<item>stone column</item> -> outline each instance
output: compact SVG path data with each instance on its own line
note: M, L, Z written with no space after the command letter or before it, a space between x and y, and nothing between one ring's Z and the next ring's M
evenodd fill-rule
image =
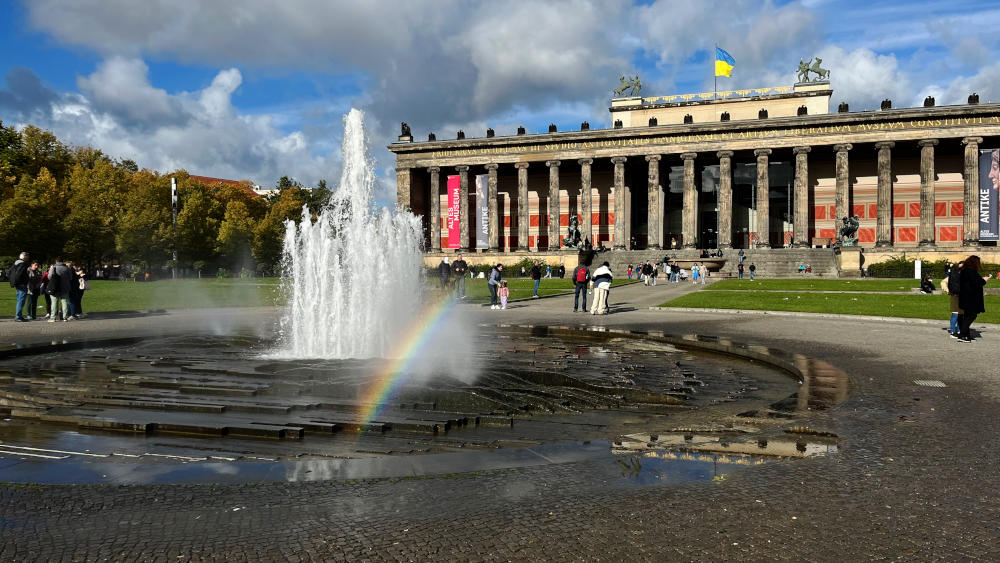
M549 222L548 235L549 239L548 250L559 250L561 246L560 239L560 220L559 167L562 161L552 160L545 163L549 168Z
M979 220L978 216L979 206L979 144L983 142L983 137L968 137L961 140L965 146L963 175L964 179L963 245L964 246L976 246L979 242Z
M766 248L770 246L769 233L770 224L769 199L769 156L772 152L771 149L758 149L753 152L757 157L757 194L756 198L757 210L756 216L757 242L756 246Z
M894 142L885 141L874 144L878 151L877 164L878 175L877 194L876 247L885 247L892 246L892 181L891 150L894 146Z
M524 162L519 162L514 164L518 171L518 251L528 251L528 245L529 219L528 212L528 178L527 169L530 163Z
M808 160L808 154L812 149L808 146L792 148L796 158L794 185L794 209L793 232L793 247L810 247L808 232L808 187L809 183Z
M430 175L430 196L429 200L430 214L430 252L439 252L441 249L441 229L440 182L440 167L429 167L428 171Z
M409 209L411 204L411 170L408 168L397 168L397 207L401 209Z
M661 240L662 233L660 209L660 193L659 168L660 155L647 155L645 158L648 163L648 188L647 249L657 249L661 248Z
M935 177L934 148L938 143L937 139L920 140L918 144L921 148L920 170L921 184L920 202L921 206L920 221L920 240L919 245L923 247L935 247L936 234L935 221Z
M499 250L499 227L500 223L503 219L498 211L498 181L497 174L498 164L494 163L485 165L488 172L488 214L489 218L488 233L488 244L489 250L495 252Z
M589 239L593 246L598 246L593 236L592 213L592 174L591 167L593 159L578 159L581 169L581 185L582 207L583 223L581 227L584 239Z
M459 173L460 179L460 204L459 208L460 238L460 251L471 251L470 246L469 197L468 171L470 166L455 166Z
M716 154L720 160L720 181L718 199L718 247L722 249L732 248L732 181L731 160L734 151L720 151Z
M681 154L684 175L683 179L682 210L682 248L696 248L698 199L695 184L695 172L694 163L697 153L689 152Z
M850 208L850 189L849 166L848 151L852 149L852 144L838 144L833 147L835 152L836 170L835 212L833 218L835 222L834 232L839 232L840 225L838 221L853 214Z
M628 241L625 240L626 234L625 224L626 220L624 178L626 157L612 157L611 160L614 165L614 187L615 203L614 234L613 249L617 249L626 250Z

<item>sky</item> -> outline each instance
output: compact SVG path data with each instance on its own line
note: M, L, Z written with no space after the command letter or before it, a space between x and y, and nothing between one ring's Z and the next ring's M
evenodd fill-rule
M353 107L365 110L371 157L378 176L377 199L387 204L395 199L394 159L385 146L396 139L401 121L408 122L417 141L434 131L440 139L454 138L460 128L470 137L483 137L488 126L505 136L523 124L529 133L544 132L552 122L562 131L577 129L585 119L594 128L610 127L609 100L620 75L639 75L645 96L712 91L715 43L729 52L736 62L731 78L719 77L719 90L791 85L799 60L819 56L830 71L834 106L845 100L853 110L875 109L885 97L896 107L917 106L930 94L940 105L962 103L974 91L985 102L1000 102L1000 2L962 0L897 2L802 0L793 2L729 0L494 0L479 2L460 0L242 0L238 3L213 0L0 0L0 122L20 127L30 124L50 130L68 144L97 147L112 157L135 160L140 167L166 172L183 168L194 174L252 181L270 188L285 174L311 187L324 178L334 188L340 177L342 118Z

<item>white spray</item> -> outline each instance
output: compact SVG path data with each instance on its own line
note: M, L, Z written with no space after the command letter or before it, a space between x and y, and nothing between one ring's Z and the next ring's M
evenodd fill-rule
M288 301L282 323L282 349L277 356L296 358L327 358L332 359L385 357L391 354L420 311L422 229L420 220L409 212L398 210L394 213L374 205L373 191L375 179L372 164L368 159L362 111L353 108L344 119L343 168L339 186L315 222L304 208L301 224L287 221L284 243L284 281Z

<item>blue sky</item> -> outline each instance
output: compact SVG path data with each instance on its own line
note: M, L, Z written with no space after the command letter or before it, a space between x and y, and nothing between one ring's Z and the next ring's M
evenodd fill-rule
M564 0L546 2L437 0L338 2L323 0L217 2L213 0L78 0L69 4L58 0L0 1L0 118L6 125L34 124L51 130L69 143L95 146L116 157L136 159L140 166L165 171L183 167L196 174L250 179L267 186L286 174L312 186L322 177L335 185L340 172L341 117L355 106L365 110L382 201L391 201L394 179L392 156L383 148L396 136L400 120L410 123L418 140L431 131L450 139L458 129L480 137L490 125L502 136L523 123L531 133L545 131L551 121L566 131L587 119L595 128L609 125L608 100L621 74L640 74L646 95L707 91L712 89L713 45L716 41L737 59L732 79L719 78L720 90L792 84L798 60L820 55L831 72L835 103L848 101L853 109L875 108L887 96L898 106L917 105L929 94L941 104L958 103L975 90L984 101L1000 101L1000 62L997 57L1000 4L993 2L839 2L811 0L797 2Z

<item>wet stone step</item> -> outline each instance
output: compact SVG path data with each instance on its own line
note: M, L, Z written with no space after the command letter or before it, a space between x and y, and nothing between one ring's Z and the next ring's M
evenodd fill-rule
M259 389L224 387L218 387L196 386L187 385L177 388L181 393L213 395L224 395L243 396L247 397L254 396L259 392Z

